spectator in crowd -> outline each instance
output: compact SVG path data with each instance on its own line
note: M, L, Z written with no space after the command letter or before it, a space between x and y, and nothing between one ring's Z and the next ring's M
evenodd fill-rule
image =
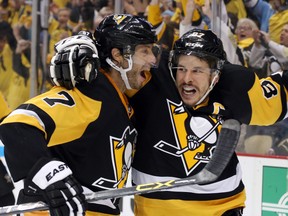
M0 207L9 205L13 205L15 202L15 198L13 193L14 185L12 180L7 171L5 166L1 160L0 158ZM0 113L0 123L11 111L3 96L1 92L0 93L0 108L1 106Z
M67 7L71 9L71 11L69 23L70 28L72 28L75 35L76 34L82 30L86 30L90 31L94 28L95 8L96 7L93 1L91 0L73 0L67 4Z
M198 13L196 12L201 10L199 8L204 5L201 5L201 6L194 0L187 0L185 5L182 5L184 9L185 7L185 12L184 16L179 25L179 31L180 37L188 31L192 29L192 28L207 29L208 29L208 27L206 23L205 23L201 14L202 13L199 13L200 15L199 20L195 22L195 21L193 22L194 13Z
M123 5L124 7L124 11L126 14L137 15L138 13L132 2L129 0L124 0ZM147 11L147 6L146 9ZM110 13L109 15L111 15Z
M170 10L166 10L164 11L163 11L161 15L162 15L163 19L164 22L167 23L171 22L171 18L173 17L174 13L175 12Z
M17 41L21 39L28 40L32 41L31 40L31 36L32 16L32 5L28 4L25 0L14 0L15 10L17 10L17 12L14 16L12 26L14 34L15 37Z
M9 41L9 37L13 38L13 32L12 35L7 33L10 27L9 23L5 21L1 21L3 22L0 22L0 89L6 99L9 91L9 86L13 72L13 49L8 42Z
M131 14L136 15L137 15L143 18L145 18L144 14L145 14L146 9L150 2L150 0L126 0L124 1L131 5L134 9L134 13Z
M66 7L69 2L69 0L52 0L55 5L57 5L57 6L59 9L64 8Z
M7 101L12 110L13 109L14 109L20 105L20 104L29 99L30 93L30 76L31 66L30 61L31 45L30 41L29 41L21 39L17 42L17 46L16 49L13 54L13 70L16 72L12 74L12 76L11 81L9 87L9 92L7 96Z
M173 44L176 39L178 39L178 31L175 27L175 23L171 21L167 22L165 21L163 16L162 15L160 4L161 1L157 0L151 0L150 3L147 8L147 20L155 27L158 41L157 43L164 49L170 51L172 48Z
M53 55L54 55L54 45L60 40L68 37L72 35L72 30L68 24L68 23L70 16L70 9L66 8L62 8L58 10L57 11L57 16L54 18L53 16L49 23L48 31L49 33L49 46L47 60L47 64L49 64Z
M99 14L96 13L95 4L90 0L86 0L88 1L84 1L78 4L75 4L72 8L72 12L70 18L71 23L73 23L73 34L77 34L77 32L84 30L93 33L93 32L95 28L95 23Z
M99 8L98 12L94 20L94 29L96 29L97 28L99 24L104 18L105 17L114 13L114 5L112 0L108 0L104 7ZM129 11L128 13L133 15L134 7L131 8L130 4L126 3L126 1L124 1L124 9L128 10L127 9L127 5L128 5L130 10Z
M269 30L269 20L271 16L275 13L275 11L269 3L268 1L262 0L244 0L245 7L247 8L248 12L248 14L252 14L254 18L255 17L261 31L268 32Z
M251 59L250 66L261 69L265 72L266 76L274 72L281 70L288 71L288 22L283 27L279 36L280 43L274 42L276 41L271 40L269 34L262 31L254 31L253 35L255 43L254 44L251 51Z
M221 2L222 6L222 13L217 16L215 22L216 23L221 23L220 37L223 42L224 49L227 53L227 60L232 63L235 64L242 64L243 61L241 63L241 57L243 60L243 55L242 55L241 51L237 45L237 42L231 29L228 25L229 21L229 18L225 9L225 7L224 2ZM206 29L206 25L197 26L190 21L191 13L193 13L193 5L196 5L193 0L188 0L187 3L186 7L186 11L189 11L180 24L180 36L187 32L188 31L195 28ZM209 27L212 19L211 3L209 0L205 0L203 5L201 7L203 14L206 18L206 22ZM199 5L196 7L199 8ZM188 18L185 17L188 16Z
M0 19L1 21L5 21L9 23L11 23L12 16L12 12L13 10L11 6L11 5L8 0L2 0L0 3Z
M271 40L276 42L277 43L281 42L279 36L282 30L283 26L287 23L288 17L288 1L286 0L269 0L269 2L272 6L272 7L275 11L275 12L269 19L269 30L268 32L271 39Z
M236 16L238 20L243 18L247 18L247 12L243 1L233 0L224 0L226 11L227 9L227 13L231 13L235 16Z
M11 111L11 110L8 105L4 98L4 97L1 91L0 92L0 108L1 106L0 113L0 123L3 119L3 118L7 116Z
M50 22L48 30L50 35L49 49L50 53L54 54L54 47L55 43L62 39L63 39L72 35L72 30L68 24L68 23L70 16L70 9L66 8L62 8L57 11L57 17Z
M0 60L0 89L3 94L5 99L9 105L10 108L13 109L29 98L29 69L21 67L18 66L23 64L23 62L28 62L24 55L20 54L17 54L19 47L30 47L30 42L25 40L21 39L17 42L14 36L13 31L8 22L2 21L0 24L0 39L1 43L0 50L1 57ZM29 64L27 67L30 68Z
M235 31L236 38L238 47L241 49L241 54L242 52L243 60L241 57L242 63L241 61L242 65L243 65L247 67L249 66L249 62L251 50L254 42L253 33L254 30L258 30L258 26L256 24L252 19L248 18L243 18L238 20L237 25Z

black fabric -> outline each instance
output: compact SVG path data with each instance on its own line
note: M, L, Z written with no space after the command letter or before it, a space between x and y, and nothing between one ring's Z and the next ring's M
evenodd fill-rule
M14 185L11 178L8 174L6 168L0 159L0 206L2 202L6 203L7 201L2 200L2 198L5 199L7 198L4 198L4 194L6 196L11 193L14 188ZM14 200L14 197L13 198Z
M243 213L243 208L241 207L242 208L237 208L226 211L222 216L241 216Z
M37 162L38 158L49 157L49 152L46 146L46 141L41 133L38 129L31 126L20 123L13 123L0 126L0 137L5 146L4 151L5 158L12 177L15 182L25 178L27 174L31 168ZM21 139L18 138L21 137ZM26 150L29 149L29 151Z
M0 207L11 205L13 205L15 202L15 198L13 193L11 192L3 196L0 196Z

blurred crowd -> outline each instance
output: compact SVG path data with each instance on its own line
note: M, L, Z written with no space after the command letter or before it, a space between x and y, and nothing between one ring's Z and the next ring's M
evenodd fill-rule
M170 50L175 40L192 28L211 29L212 23L218 23L217 30L223 42L228 59L231 63L240 64L255 71L260 79L276 72L283 71L285 74L288 70L288 0L230 0L218 1L221 8L221 14L217 14L215 21L210 0L121 0L122 12L140 16L148 20L156 29L159 44L163 49ZM30 95L31 59L32 8L32 1L24 0L1 0L0 7L0 91L11 110L28 99ZM42 31L48 31L48 37L47 54L38 70L37 80L39 93L48 90L52 86L43 72L49 68L49 64L54 51L54 45L57 41L77 33L81 30L85 30L93 32L101 20L107 15L113 14L115 9L115 0L49 0L49 7L48 28L43 28L40 32L40 49L43 49L43 36ZM253 154L288 155L288 119L274 125L263 127L242 125L242 137L238 147L238 151ZM40 53L38 58L43 58Z

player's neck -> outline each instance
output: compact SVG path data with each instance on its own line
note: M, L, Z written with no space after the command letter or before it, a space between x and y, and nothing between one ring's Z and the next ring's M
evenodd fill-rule
M117 70L113 69L111 69L109 73L109 75L112 79L113 81L121 92L123 93L127 90L124 82L120 74Z

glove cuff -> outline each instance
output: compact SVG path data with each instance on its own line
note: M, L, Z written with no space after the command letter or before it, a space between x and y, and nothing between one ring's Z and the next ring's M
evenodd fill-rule
M72 174L72 172L70 169L64 162L54 159L47 158L43 158L38 161L32 169L30 173L29 172L29 177L33 179L30 180L41 189L43 190L47 188L50 185L63 179Z

